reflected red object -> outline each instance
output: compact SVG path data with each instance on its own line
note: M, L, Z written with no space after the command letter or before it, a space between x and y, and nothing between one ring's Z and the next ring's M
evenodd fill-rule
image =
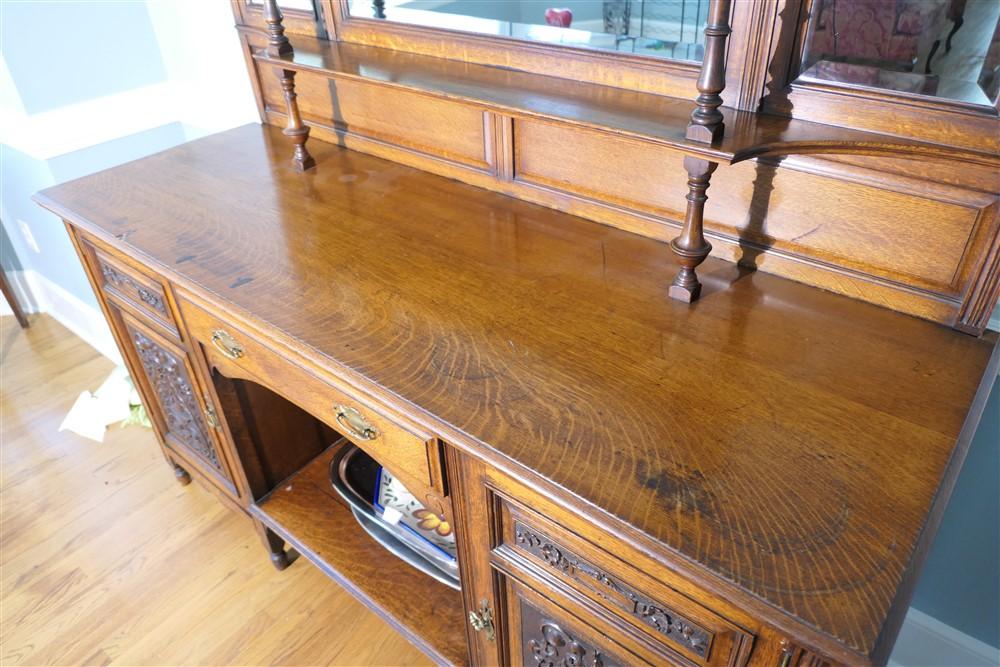
M548 8L545 12L545 20L548 25L567 28L571 26L573 16L571 8Z

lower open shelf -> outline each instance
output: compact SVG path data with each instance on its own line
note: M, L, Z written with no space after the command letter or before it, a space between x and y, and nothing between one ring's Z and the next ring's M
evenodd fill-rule
M460 665L468 663L468 653L461 593L451 589L402 562L367 535L356 522L350 511L337 498L328 478L329 463L338 445L334 445L315 458L250 509L253 513L299 552L386 620L437 662Z

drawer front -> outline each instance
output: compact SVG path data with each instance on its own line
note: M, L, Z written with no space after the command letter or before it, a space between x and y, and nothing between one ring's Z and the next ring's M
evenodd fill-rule
M207 422L206 400L194 379L195 375L185 351L136 319L119 311L117 318L128 347L126 355L132 359L130 365L137 382L142 385L150 418L156 425L164 445L177 454L187 466L207 478L234 499L238 497L229 466L220 448L213 429Z
M505 616L509 625L507 644L508 664L530 666L625 667L637 665L681 665L661 656L645 656L630 650L613 639L613 632L592 623L566 600L547 591L539 592L512 578L504 578L504 588L507 607Z
M431 507L440 507L442 497L440 451L437 440L406 427L387 409L327 379L323 379L257 340L248 333L186 299L180 298L179 306L193 345L200 345L208 362L225 375L257 382L298 405L346 437L395 474L409 490Z
M90 246L96 268L97 278L104 293L109 296L128 305L152 318L176 336L177 328L162 283L157 279L140 271L126 263L116 259Z
M592 611L595 618L614 619L610 623L622 627L623 643L633 641L660 656L659 661L690 665L717 666L746 664L754 639L753 635L692 599L649 576L521 504L501 497L498 506L501 528L491 559L497 569L516 573L534 586L563 592Z

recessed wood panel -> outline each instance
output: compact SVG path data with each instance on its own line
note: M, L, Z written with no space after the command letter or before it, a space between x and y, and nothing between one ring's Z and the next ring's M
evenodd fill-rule
M961 291L956 282L980 213L978 207L939 200L759 162L747 162L721 169L713 176L706 213L708 227L714 231L842 267L951 295ZM572 127L519 119L515 123L515 179L672 220L682 219L686 182L680 153L629 139L581 131Z
M407 91L340 79L336 81L317 74L301 72L296 75L295 84L300 110L306 121L335 128L481 169L488 168L485 150L485 129L483 111L466 105ZM262 67L261 79L266 106L284 112L285 105L276 75Z

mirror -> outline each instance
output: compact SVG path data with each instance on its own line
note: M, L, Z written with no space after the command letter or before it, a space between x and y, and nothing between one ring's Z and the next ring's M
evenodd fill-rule
M520 39L678 60L699 62L703 59L704 30L710 0L349 0L350 16Z
M991 106L996 103L1000 89L1000 0L814 0L804 46L803 67L798 81L829 82L915 94Z

